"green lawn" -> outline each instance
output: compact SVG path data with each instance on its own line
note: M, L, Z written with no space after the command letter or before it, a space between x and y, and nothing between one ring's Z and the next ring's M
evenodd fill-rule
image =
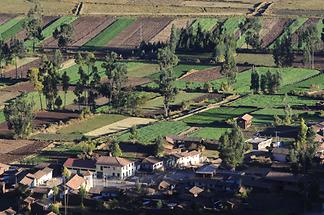
M79 17L73 16L64 16L62 17L61 17L52 23L52 24L45 28L42 32L42 34L44 38L43 40L36 43L35 45L38 45L43 41L51 37L52 37L54 31L63 24L70 24L78 18ZM25 46L31 48L33 44L34 43L30 40L28 40L25 42ZM75 29L76 31L79 29Z
M198 28L199 23L201 27L202 27L203 31L207 31L208 32L213 30L214 26L218 24L218 20L214 18L200 18L196 19L192 24L191 27L193 28L194 32L196 32Z
M296 19L287 27L289 28L285 28L285 31L272 43L269 47L270 49L274 48L274 43L275 45L276 41L280 41L281 39L285 37L285 35L288 33L289 29L292 35L294 33L309 19L305 17L300 17Z
M188 124L199 127L205 127L203 126L209 127L214 124L223 124L223 122L229 119L232 119L246 113L249 113L256 110L256 108L241 108L225 107L221 107L219 108L211 109L207 111L200 113L194 115L186 118L183 121Z
M159 136L163 137L169 135L176 135L188 129L189 129L189 127L186 123L179 121L164 121L156 123L138 129L138 139L139 143L146 144L152 144L156 138L160 137ZM130 139L130 133L128 132L123 134L116 138L120 141L129 141Z
M194 137L199 138L213 140L219 140L219 138L230 128L226 127L203 127L201 128L200 128L189 135L190 137Z
M25 19L22 17L17 17L13 19L12 19L0 26L0 34L2 39L6 41L7 40L14 37L16 34L23 30L24 26Z
M245 106L263 108L271 108L284 107L286 103L292 106L297 105L315 105L317 101L312 99L299 97L297 96L289 96L285 97L285 95L250 95L243 98L237 100L229 104L231 106Z
M80 122L72 124L57 131L59 132L56 133L63 134L83 134L94 130L113 123L121 120L126 118L126 117L122 115L112 114L100 114L92 117L88 119L80 121Z
M287 93L291 91L304 92L310 91L317 90L316 88L317 86L319 91L324 89L324 74L319 74L315 76L310 78L293 84L287 85L283 87L280 89L280 93ZM315 86L316 86L315 89L314 86ZM313 86L313 89L312 87Z
M102 47L106 46L109 42L111 40L116 36L122 31L133 23L136 20L133 18L119 18L112 24L95 37L93 38L84 45L84 46L93 47Z

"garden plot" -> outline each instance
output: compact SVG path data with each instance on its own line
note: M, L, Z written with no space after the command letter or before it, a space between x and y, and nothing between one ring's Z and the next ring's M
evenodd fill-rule
M108 17L104 16L103 17L95 16L82 16L72 23L74 30L72 41L70 44L72 46L81 46L83 45L98 34L99 33L112 23L113 23L115 19L113 18ZM57 41L53 39L51 42L47 42L45 46L53 47L57 47Z
M15 15L11 14L0 14L0 25L4 24L6 22L11 19L15 17Z
M113 39L106 45L109 47L134 48L139 47L142 41L148 42L156 35L164 29L172 20L169 18L154 18L150 17L152 18L142 18L138 19L131 25L124 30Z
M37 152L46 147L50 143L43 142L24 140L7 140L1 139L0 142L0 162L3 163L9 163L23 159L25 157Z
M96 36L89 41L83 46L93 48L100 47L105 47L105 46L125 29L132 24L135 20L136 19L130 18L120 18L118 19ZM128 36L127 33L126 36Z
M26 64L21 65L18 69L17 72L15 68L13 68L10 70L6 72L4 72L3 76L6 78L16 78L16 74L18 74L18 77L21 78L27 78L27 74L29 70L29 69L34 67L38 68L41 62L41 59L37 58L39 59L35 59L30 62Z
M280 93L288 93L292 91L301 92L307 92L323 90L324 88L324 74L319 74L304 80L293 84L287 85L285 86L280 89Z
M5 41L7 41L14 37L16 37L18 33L22 31L24 26L25 18L21 16L14 18L6 22L0 26L0 30L1 38Z
M271 25L272 28L263 35L262 39L262 43L261 47L264 48L265 48L272 44L283 32L286 27L290 24L290 20L285 18L280 18L279 20L275 20L275 25ZM268 26L263 25L263 28L268 28Z
M173 25L178 29L182 29L188 27L192 23L193 19L187 18L179 18L181 19L176 19L174 20L159 33L155 36L148 42L152 43L156 43L160 42L165 43L169 41L171 33L171 30Z
M95 137L103 135L110 134L122 131L130 128L133 126L137 126L146 125L155 121L154 119L143 118L135 117L130 117L125 119L124 119L111 124L92 131L85 134L86 136L90 136Z

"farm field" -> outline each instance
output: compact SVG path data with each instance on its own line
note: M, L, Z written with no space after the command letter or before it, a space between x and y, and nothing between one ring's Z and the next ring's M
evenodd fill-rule
M144 144L153 144L153 141L159 137L162 137L170 135L176 135L188 129L189 127L186 123L179 121L161 121L163 122L158 122L138 129L138 142ZM129 141L130 139L130 132L127 132L117 137L117 140L122 141Z
M262 43L261 47L264 48L268 47L270 45L283 33L285 28L290 24L290 19L286 18L280 18L274 20L275 24L271 25L271 30L267 31L268 32L264 34L262 38ZM265 25L263 28L266 27Z
M212 140L219 140L219 139L225 132L229 130L229 128L227 127L202 127L192 133L189 134L189 137L201 138L207 140L205 139Z
M247 63L252 64L256 66L261 66L274 67L276 66L274 62L272 54L265 54L259 55L261 54L245 53L238 53L236 57L236 62L239 64L243 64Z
M160 32L173 20L167 17L162 17L164 18L140 18L135 21L121 32L106 45L109 47L134 48L139 47L142 41L148 42L156 35ZM146 26L150 26L151 27L146 27Z
M316 104L317 100L295 96L289 96L285 97L285 95L250 95L235 101L229 104L229 106L236 106L234 107L243 106L253 107L264 108L278 108L283 107L287 104L288 104L293 107L293 106L304 105L311 106Z
M240 24L244 22L245 20L246 19L242 16L237 16L235 17L231 17L225 20L225 21L222 26L223 31L227 34L231 34L234 35L239 29Z
M83 46L88 47L104 47L114 38L121 32L126 28L132 24L135 20L136 19L130 18L121 18L119 19L118 19L105 29L96 36L89 41Z
M320 74L315 76L308 78L310 79L303 80L299 82L285 86L280 89L280 93L287 93L291 91L303 92L319 90L323 90L324 88L324 74ZM317 88L318 86L318 90Z
M90 118L76 122L58 130L56 133L65 135L70 134L84 134L92 131L102 127L108 125L126 118L126 117L122 115L112 114L98 114L100 115L91 116Z
M0 26L0 30L1 38L5 41L7 41L15 36L21 31L23 30L23 26L25 21L25 19L23 16L19 16L9 20Z
M198 28L199 24L200 25L203 31L211 32L218 24L218 20L214 18L199 18L197 19L192 23L191 27L192 27L194 32L196 32Z

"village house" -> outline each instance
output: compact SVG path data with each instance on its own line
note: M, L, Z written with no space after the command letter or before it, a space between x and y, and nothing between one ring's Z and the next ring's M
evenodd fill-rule
M32 193L32 197L34 197L36 199L41 199L45 198L48 199L52 199L53 197L53 193L54 193L52 189L47 187L35 187L31 189Z
M9 208L3 211L0 211L0 215L13 215L17 214L17 212L11 208Z
M96 170L96 160L92 160L86 159L87 160L76 158L68 158L65 162L63 166L67 168L71 173L76 174L81 174L85 173L89 171L91 172L95 172Z
M287 162L287 158L289 154L289 149L285 148L275 148L272 150L272 154L273 160L281 162Z
M200 152L194 150L189 152L187 151L170 155L170 159L168 161L168 165L172 167L185 167L196 166L201 164L201 161Z
M146 158L141 162L141 170L147 171L151 171L162 170L164 169L163 162L164 161L153 156L150 156Z
M267 151L271 146L272 142L272 138L267 138L255 137L250 139L249 139L245 141L247 143L252 145L253 146L253 150L263 151Z
M198 197L198 195L204 191L202 188L195 186L193 187L189 190L189 194L190 192L194 197Z
M118 157L106 156L102 156L97 159L96 165L96 169L97 177L100 178L108 178L112 177L115 178L124 179L126 178L134 175L136 170L135 162L122 158Z
M46 182L52 179L53 171L53 169L47 167L41 170L40 170L33 174L29 173L23 178L19 181L19 183L29 187L33 187L43 185L45 185Z
M206 177L207 178L212 178L216 173L217 168L218 170L219 165L211 164L207 164L209 165L205 165L201 167L196 170L196 175L204 178Z
M290 191L296 192L300 191L300 187L299 187L301 180L303 176L301 175L295 175L291 173L287 172L283 172L271 171L265 176L265 182L270 183L271 183L271 185L272 189L276 189Z
M82 187L86 188L87 187L86 184L87 182L84 177L80 176L77 174L75 174L75 175L71 177L69 181L66 183L66 187L70 190L78 192L78 190Z
M252 126L252 122L253 116L252 116L248 114L244 114L243 116L237 118L237 124L240 128L245 129L246 129Z

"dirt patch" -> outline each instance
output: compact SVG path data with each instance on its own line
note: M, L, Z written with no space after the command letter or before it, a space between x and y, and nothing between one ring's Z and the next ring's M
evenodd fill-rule
M131 25L124 30L113 39L106 45L109 47L135 48L138 47L141 43L143 41L148 42L156 35L160 32L171 22L170 18L165 17L163 18L141 18L136 21Z
M284 30L291 22L289 19L285 18L282 19L276 20L274 21L276 22L273 26L272 24L272 28L262 37L262 43L261 47L264 48L268 47L270 45L282 34ZM268 28L268 27L264 25L263 28Z
M49 143L45 142L32 141L26 140L9 140L1 139L0 142L0 162L3 163L9 163L20 160L30 155L38 152L42 149L49 145Z
M18 76L18 78L27 78L27 74L29 70L30 69L34 67L38 68L40 66L41 60L42 59L37 59L33 61L24 65L20 66L17 70L17 73L15 68L3 73L3 77L6 78L16 78L16 73Z
M87 136L99 136L114 133L124 130L128 129L135 125L145 125L155 121L157 120L145 118L131 117L130 117L119 121L103 127L92 131L85 134Z
M15 17L15 15L11 14L0 14L0 25L4 24L6 22L11 19Z
M180 18L182 19L178 19L174 20L166 27L150 40L151 43L166 42L169 40L171 34L171 30L173 25L178 29L187 28L185 27L190 26L193 21L193 19L185 18Z

